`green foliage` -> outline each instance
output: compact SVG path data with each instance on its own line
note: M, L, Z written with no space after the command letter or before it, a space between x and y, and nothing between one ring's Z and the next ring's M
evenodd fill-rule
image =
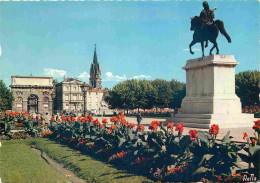
M113 108L132 109L138 108L136 109L150 109L154 107L159 108L172 107L170 108L180 107L181 102L186 93L185 88L185 84L175 80L169 81L158 79L153 81L141 80L127 80L118 84L109 92L110 94L106 99Z
M241 100L243 106L256 105L254 104L259 105L259 101L260 77L260 72L255 70L256 71L247 71L236 74L235 78L236 88L236 93Z
M77 149L84 153L88 154L130 171L139 172L152 179L158 181L198 181L202 178L209 180L218 181L220 176L222 176L222 181L230 178L237 166L239 152L243 149L244 145L237 145L232 142L228 132L219 143L216 139L218 132L218 127L216 124L210 132L200 131L193 131L193 138L189 135L182 135L182 130L180 126L175 129L179 131L175 136L173 129L173 125L168 125L166 130L162 122L154 121L149 125L150 132L144 132L139 125L138 130L133 130L133 126L125 121L124 115L119 115L121 116L109 118L113 125L110 126L105 123L101 125L98 120L80 119L81 123L75 122L71 123L65 119L61 122L53 122L51 128L53 134L49 137L55 140ZM248 149L254 157L258 148L253 149ZM233 178L240 180L241 176Z
M4 80L0 80L0 111L11 110L12 106L13 97L11 92L10 89L8 89L3 81Z

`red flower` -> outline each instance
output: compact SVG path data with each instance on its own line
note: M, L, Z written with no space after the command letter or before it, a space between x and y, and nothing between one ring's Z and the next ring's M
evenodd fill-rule
M96 126L98 126L100 123L98 119L94 120L93 119L93 124Z
M30 115L30 118L33 118L33 115Z
M105 128L105 127L102 123L101 128Z
M177 124L175 131L179 131L181 133L184 131L183 124Z
M141 158L137 157L136 162L138 165L140 163L140 159Z
M135 126L135 124L131 123L129 125L130 130L131 128L132 130Z
M171 129L172 130L174 126L174 122L170 122L169 124L168 122L167 129Z
M59 122L61 122L61 119L56 120Z
M91 115L88 117L89 121L93 121L93 117Z
M222 177L220 174L218 177L218 179L219 181Z
M108 133L112 133L113 130L110 128L107 130Z
M211 126L211 130L210 128L209 133L212 135L217 135L219 132L219 126L214 124Z
M189 133L192 141L194 141L197 137L197 135L198 131L196 130L190 130Z
M102 121L103 125L104 124L108 123L106 118L103 118Z
M4 116L2 116L1 119L4 119Z
M255 131L260 130L260 119L256 121L254 121L255 125L254 124L253 128Z
M138 131L144 131L144 129L145 129L143 125L139 125L137 128Z
M53 123L54 119L53 116L52 118L51 116L50 121L52 121Z
M28 118L24 115L23 114L23 119L27 119Z
M243 134L243 138L245 141L248 137L248 136L246 132L244 133Z
M158 121L152 121L149 126L149 130L150 129L153 131L157 129L158 127Z
M36 120L39 120L39 116L37 114L36 116Z

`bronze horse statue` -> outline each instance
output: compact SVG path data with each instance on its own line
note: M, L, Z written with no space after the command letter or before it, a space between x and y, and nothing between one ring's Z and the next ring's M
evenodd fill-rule
M200 42L201 43L202 53L202 57L204 57L204 44L205 40L206 42L205 48L206 47L208 46L208 42L209 40L212 44L213 42L213 46L210 50L210 55L212 55L212 51L215 47L217 51L216 55L217 54L219 54L219 50L217 42L217 38L220 30L221 34L225 36L229 43L231 43L231 39L225 30L224 25L224 23L220 20L218 20L214 21L214 23L210 25L203 25L203 23L200 17L196 16L191 18L191 26L190 30L193 31L194 31L193 38L193 39L189 46L191 55L192 54L195 54L194 53L191 48L193 45Z

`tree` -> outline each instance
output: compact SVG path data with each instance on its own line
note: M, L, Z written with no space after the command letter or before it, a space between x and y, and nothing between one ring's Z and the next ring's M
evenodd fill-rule
M256 71L247 71L238 73L235 77L236 89L236 93L241 100L242 104L242 106L251 105L255 105L255 104L259 105L259 94L260 82L259 84L260 78L260 72L255 70Z
M171 88L172 92L172 95L173 99L170 103L170 108L174 108L177 107L177 108L181 107L182 99L185 97L186 93L186 87L185 83L180 82L176 80L171 80L170 83Z
M157 80L152 81L152 84L154 89L155 95L154 102L154 106L157 108L163 108L168 107L173 97L172 96L171 88L169 82L168 82L165 80L159 79L155 79Z
M12 92L11 93L10 89L8 89L3 81L4 80L0 80L0 111L11 110L12 108L12 103L13 99Z

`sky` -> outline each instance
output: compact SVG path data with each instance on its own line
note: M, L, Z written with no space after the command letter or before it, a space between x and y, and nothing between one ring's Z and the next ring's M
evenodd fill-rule
M190 17L198 15L203 8L200 0L189 1L185 0L144 1L92 1L72 2L67 0L55 2L46 1L34 2L21 2L0 1L0 77L7 85L11 85L11 76L15 75L26 76L50 76L61 81L66 77L75 77L88 83L90 67L93 60L94 50L96 43L97 55L102 74L102 87L112 88L116 84L127 79L144 79L153 80L159 78L169 80L174 79L185 83L186 77L185 70L182 69L187 60L201 57L200 43L193 46L195 54L191 55L188 50L188 46L192 40L193 33L190 29ZM224 36L219 35L218 42L220 54L229 55L234 55L236 60L241 63L236 68L236 73L248 70L259 70L260 52L260 29L259 25L260 19L260 4L258 0L237 1L231 0L213 0L209 1L210 8L216 7L215 19L223 20L227 32L233 41L229 44ZM209 43L209 47L204 51L207 56L213 44Z

